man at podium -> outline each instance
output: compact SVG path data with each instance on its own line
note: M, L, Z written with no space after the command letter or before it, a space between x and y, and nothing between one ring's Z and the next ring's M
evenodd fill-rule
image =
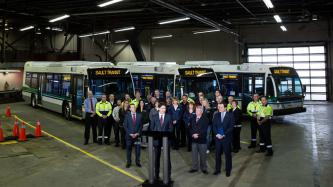
M171 133L173 130L172 120L170 115L166 114L166 105L164 104L160 104L159 109L159 113L153 116L151 123L150 130L153 132L167 132ZM153 143L155 152L155 178L156 180L160 180L159 173L160 169L160 165L161 149L163 145L162 141L162 137L158 137L160 138L155 138ZM168 168L169 174L168 172L169 181L171 181L171 170L170 151L170 140L169 142L169 149L165 151L167 151L169 156L168 157L169 159L168 164Z

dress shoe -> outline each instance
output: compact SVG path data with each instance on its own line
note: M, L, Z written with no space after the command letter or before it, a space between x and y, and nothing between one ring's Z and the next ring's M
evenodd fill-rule
M139 163L136 163L136 166L140 168L143 166Z
M230 174L230 172L226 172L226 177L230 177L231 172Z
M199 170L192 169L188 171L190 172L188 173L194 173L198 171Z
M130 168L131 164L129 163L127 163L126 166L126 168Z
M220 171L216 171L212 174L215 175L219 175L221 172Z
M207 170L203 170L202 173L206 175L208 174L208 171Z
M274 151L271 150L267 151L267 152L265 156L273 156L273 152Z
M266 151L264 149L260 149L255 152L257 153L264 153Z
M116 142L115 147L119 147L119 144L117 143Z
M240 151L237 149L233 149L234 154L235 153L238 153Z

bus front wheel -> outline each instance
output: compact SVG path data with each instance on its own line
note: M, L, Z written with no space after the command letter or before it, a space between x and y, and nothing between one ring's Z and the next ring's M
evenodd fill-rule
M70 120L71 116L70 111L70 107L68 103L65 103L63 108L63 112L64 116L67 120Z

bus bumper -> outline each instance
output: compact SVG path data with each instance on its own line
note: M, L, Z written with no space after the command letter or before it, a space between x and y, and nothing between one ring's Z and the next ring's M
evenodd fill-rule
M273 115L276 116L278 116L292 114L306 112L306 108L304 107L296 107L296 108L280 109L276 109L273 111Z

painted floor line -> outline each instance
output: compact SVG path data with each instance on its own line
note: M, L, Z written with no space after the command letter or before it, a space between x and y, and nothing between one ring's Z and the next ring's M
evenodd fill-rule
M53 135L45 131L42 131L42 133L72 148L78 151L95 160L117 171L131 178L132 178L141 183L145 182L144 181L143 179L128 172L122 169L117 166L113 165L102 159L74 145L69 143L64 140ZM13 117L20 121L25 123L28 126L34 129L37 128L25 121L21 118L16 115Z

